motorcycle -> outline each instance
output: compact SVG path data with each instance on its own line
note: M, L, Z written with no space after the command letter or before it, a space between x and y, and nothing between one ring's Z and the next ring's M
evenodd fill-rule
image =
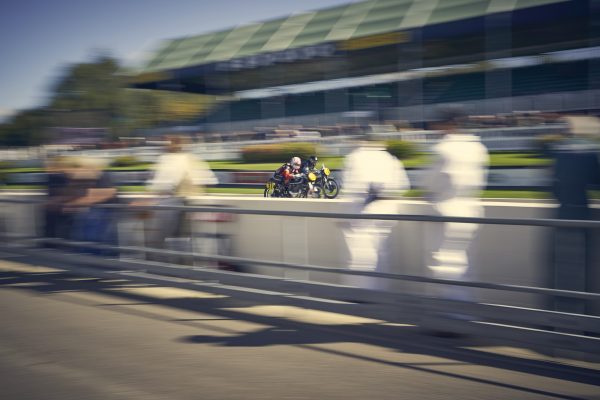
M315 177L314 183L316 190L326 198L332 199L338 196L340 189L340 185L332 175L331 177L331 172L329 168L322 164L322 168L318 171L314 171Z
M263 193L264 197L289 198L321 198L322 196L332 199L338 196L340 190L338 182L334 178L330 176L330 170L323 164L321 170L314 170L307 173L298 178L292 180L286 185L281 177L275 174L266 182L264 191Z
M264 197L273 197L277 198L282 197L288 197L287 192L282 179L278 179L274 177L272 177L266 182L264 192Z
M292 180L286 185L285 184L283 179L275 174L266 182L264 191L263 193L264 197L289 198L305 198L309 197L314 198L320 198L322 191L316 183L317 176L314 172L310 172L307 174Z

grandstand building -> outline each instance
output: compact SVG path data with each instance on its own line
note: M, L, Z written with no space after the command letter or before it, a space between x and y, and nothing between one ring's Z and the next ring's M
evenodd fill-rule
M533 110L555 112L594 112L600 109L600 0L367 0L267 21L243 25L221 31L165 41L149 60L131 79L132 87L163 90L174 90L227 96L228 101L222 103L200 121L209 130L240 130L262 125L294 124L313 125L347 122L349 118L365 117L378 120L404 120L416 123L431 120L435 104L462 103L471 114L480 115Z

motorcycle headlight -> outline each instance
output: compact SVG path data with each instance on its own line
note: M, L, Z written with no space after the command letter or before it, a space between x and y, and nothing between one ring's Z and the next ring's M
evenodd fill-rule
M324 168L324 170L323 171L326 176L329 176L330 174L330 169L328 168Z

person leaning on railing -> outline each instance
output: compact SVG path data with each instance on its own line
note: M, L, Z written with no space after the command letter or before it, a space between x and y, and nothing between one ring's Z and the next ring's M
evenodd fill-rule
M70 235L70 239L78 241L85 241L113 245L117 244L116 210L105 208L100 206L117 202L117 190L110 177L109 173L104 170L104 163L100 160L88 158L82 158L77 161L77 168L71 169L69 173L69 187L73 196L64 202L62 207L64 213L72 216L73 220ZM112 254L112 252L91 249L83 250L95 253Z
M183 206L191 196L203 194L205 186L217 184L218 180L206 162L183 150L184 138L177 136L167 136L166 152L161 155L154 166L154 173L147 184L149 193L153 195L153 199L134 201L133 206L155 205L166 206ZM158 210L151 213L147 212L141 214L146 218L145 225L145 245L154 248L164 248L166 238L173 237L181 234L184 226L182 212L178 210Z
M64 207L65 203L75 198L75 193L71 190L69 173L70 167L69 161L63 157L53 157L46 160L46 178L47 194L46 201L44 205L44 236L48 238L56 238L69 239L71 236L72 219L72 214L65 212ZM54 247L54 245L49 243L45 246Z

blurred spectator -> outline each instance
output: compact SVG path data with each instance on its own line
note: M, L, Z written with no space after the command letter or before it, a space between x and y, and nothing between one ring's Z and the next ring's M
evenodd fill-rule
M54 238L69 239L73 221L72 214L64 212L64 204L75 197L75 193L73 193L69 184L70 179L69 175L69 171L72 167L67 159L60 157L54 157L47 160L46 164L47 178L47 197L44 209L45 213L44 236L48 238ZM47 246L54 247L52 244Z
M183 151L183 138L176 136L169 136L167 140L166 152L160 156L154 167L154 173L148 184L148 191L155 196L155 200L138 201L132 204L136 205L184 206L190 196L203 194L203 186L217 184L218 180L206 162L197 158L193 155ZM152 217L146 221L145 230L145 245L152 248L164 248L166 238L174 237L181 233L183 226L183 213L178 210L160 210L152 213ZM153 257L161 260L165 257Z
M600 134L600 120L592 117L565 117L568 127L568 137L554 147L553 192L555 197L560 204L558 211L558 219L585 220L591 218L587 193L591 185L600 185L600 163L598 157L598 146L590 139ZM587 291L588 260L590 256L589 240L589 233L586 229L570 228L556 228L555 233L555 259L552 279L554 288L575 291ZM564 312L585 314L585 300L559 297L555 299L554 306L555 310Z
M444 138L433 147L434 160L427 174L424 184L427 199L431 202L434 214L445 216L468 217L483 217L483 208L480 203L480 191L486 186L487 167L489 160L487 149L480 141L478 136L464 133L459 130L459 122L463 116L461 108L448 108L440 111L440 119L437 124L437 128L445 133ZM428 258L427 266L431 277L444 279L465 280L469 273L468 249L473 236L478 228L478 224L464 223L425 223L427 246L431 251ZM435 285L434 294L440 297L456 299L468 299L467 294L462 287Z
M360 143L358 148L348 155L344 162L343 180L345 189L345 195L351 200L353 212L364 214L375 214L384 213L395 214L397 210L397 200L399 195L410 188L410 184L403 166L402 162L386 151L384 146L376 142L364 142ZM387 267L389 252L384 243L387 239L394 225L394 221L372 220L352 220L349 225L344 231L345 240L350 253L349 262L349 269L361 271L382 271ZM348 276L350 285L366 288L378 289L376 278L361 276Z
M77 169L71 171L70 189L76 195L64 203L64 212L72 214L73 224L70 238L77 241L86 241L114 245L118 245L115 214L117 210L105 208L99 206L117 202L117 190L111 181L109 173L103 170L105 166L102 161L87 158L79 160ZM114 251L91 250L91 252L102 254L114 254Z

